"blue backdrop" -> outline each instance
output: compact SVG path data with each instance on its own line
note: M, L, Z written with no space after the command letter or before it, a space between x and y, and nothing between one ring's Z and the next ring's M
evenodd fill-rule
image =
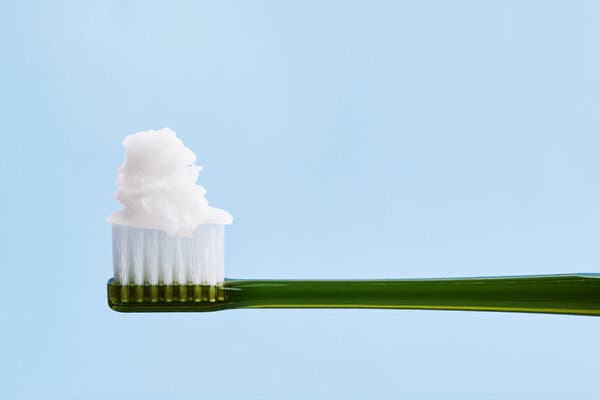
M5 398L88 399L335 399L532 399L596 398L600 353L598 342L599 319L588 317L452 312L341 310L241 310L207 314L129 315L112 312L106 305L105 284L111 273L110 227L104 219L121 207L112 196L125 134L170 126L198 156L208 201L231 212L236 219L227 232L227 276L245 278L380 278L522 274L600 271L598 245L600 188L598 182L600 134L600 7L598 2L512 1L171 1L4 1L0 5L0 161L3 270L0 387Z

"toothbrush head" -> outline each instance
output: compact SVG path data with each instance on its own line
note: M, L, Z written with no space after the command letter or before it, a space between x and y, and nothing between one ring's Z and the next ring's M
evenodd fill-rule
M107 294L108 304L111 309L122 312L163 312L174 311L178 312L185 311L216 311L231 308L226 295L226 288L222 285L179 284L175 283L168 285L161 283L155 285L149 284L138 285L134 284L122 285L111 278L107 285Z

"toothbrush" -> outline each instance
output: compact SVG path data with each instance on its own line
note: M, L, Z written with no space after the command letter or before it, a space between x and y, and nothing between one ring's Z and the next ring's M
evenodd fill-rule
M493 311L581 315L600 315L600 274L578 274L490 277L383 280L249 280L224 278L224 227L234 220L225 210L210 207L204 196L207 190L195 183L202 168L195 165L196 157L169 128L156 131L139 132L124 139L126 156L119 170L117 197L126 207L108 218L113 225L113 277L107 283L108 306L113 310L124 312L200 312L242 308L340 308Z
M174 311L197 312L244 308L345 308L491 311L585 315L600 315L600 274L573 274L564 275L423 279L389 280L226 280L217 286L189 284L157 285L122 285L110 279L107 286L109 307L114 310L124 312L170 312Z

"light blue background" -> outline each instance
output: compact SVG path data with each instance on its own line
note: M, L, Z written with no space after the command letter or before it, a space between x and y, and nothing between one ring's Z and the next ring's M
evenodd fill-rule
M600 134L600 6L595 1L516 1L318 1L156 2L146 1L52 2L2 1L0 8L0 159L3 270L0 387L4 398L91 399L335 399L533 399L598 399L600 318L489 313L343 310L239 310L207 314L127 315L108 310L104 286L111 273L110 227L104 218L121 207L112 196L124 136L144 129L172 127L206 167L200 179L212 204L229 210L236 218L227 236L227 276L247 278L283 277L377 278L599 272L600 188L598 182Z

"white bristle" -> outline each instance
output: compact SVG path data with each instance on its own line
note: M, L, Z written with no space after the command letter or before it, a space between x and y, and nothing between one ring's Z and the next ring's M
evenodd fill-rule
M224 225L218 224L200 224L190 237L181 237L169 236L163 230L136 228L124 225L113 225L112 235L113 239L113 255L114 281L123 285L132 284L140 285L147 284L155 285L161 283L168 285L175 284L220 285L224 280Z

